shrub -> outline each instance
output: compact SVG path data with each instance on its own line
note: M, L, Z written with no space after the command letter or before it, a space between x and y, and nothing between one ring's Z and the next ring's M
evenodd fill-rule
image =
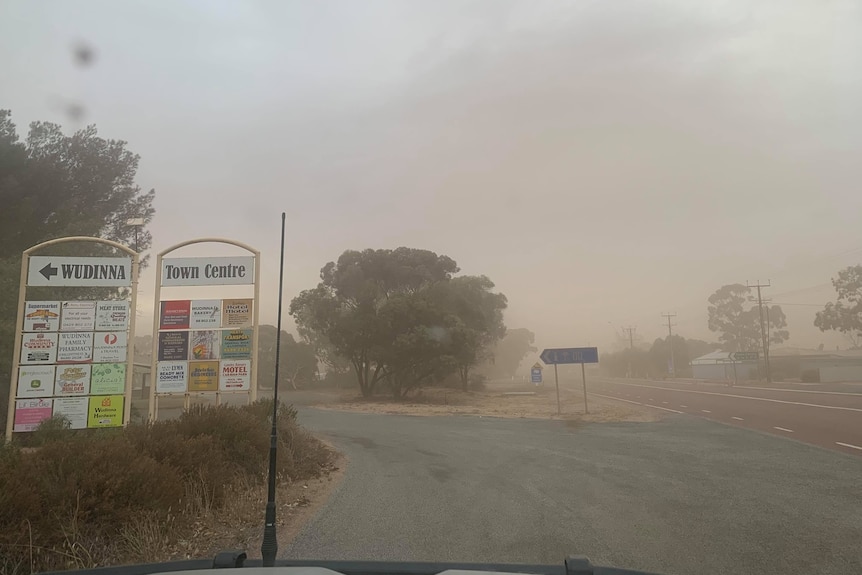
M62 420L50 420L27 441L32 447L22 449L14 444L0 447L0 573L28 573L32 571L78 568L139 560L146 549L161 545L161 535L153 537L153 525L181 529L201 513L221 508L236 485L260 484L267 468L272 402L266 400L246 407L196 408L176 420L131 425L122 430L68 430ZM329 449L298 427L295 409L282 405L279 412L279 443L278 470L283 479L304 479L320 475L330 460Z

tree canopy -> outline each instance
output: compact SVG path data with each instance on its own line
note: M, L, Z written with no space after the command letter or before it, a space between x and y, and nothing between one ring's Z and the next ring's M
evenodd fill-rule
M125 224L129 218L143 218L146 227L152 219L154 191L143 192L135 181L140 156L128 150L124 141L101 138L93 125L66 136L59 125L45 122L32 122L26 140L21 142L9 110L0 110L0 399L0 419L5 418L12 356L12 345L17 306L18 278L22 250L50 239L77 235L106 238L130 246L134 244L135 229ZM153 239L144 226L138 231L138 251L147 251ZM53 254L74 253L81 248L81 244L55 248ZM92 297L110 297L110 288L98 290ZM88 245L89 254L100 253L101 246Z
M302 292L291 301L290 312L295 319L302 337L317 348L349 361L363 395L372 395L380 382L385 382L397 397L416 387L457 372L466 387L470 370L505 332L502 313L506 306L506 296L492 292L494 284L485 276L454 276L460 270L450 257L425 250L401 247L394 250L345 251L336 262L330 262L321 269L319 286Z
M822 331L832 330L842 333L848 340L854 349L862 346L862 265L854 265L839 271L837 277L832 279L832 283L837 293L837 301L827 303L823 310L818 312L815 317L814 325Z
M740 351L757 350L763 352L760 324L760 313L757 305L752 305L751 288L741 284L730 284L721 287L709 297L708 326L711 331L719 333L719 339L725 351ZM789 339L785 315L779 305L770 306L764 305L764 324L769 330L769 343L779 344Z

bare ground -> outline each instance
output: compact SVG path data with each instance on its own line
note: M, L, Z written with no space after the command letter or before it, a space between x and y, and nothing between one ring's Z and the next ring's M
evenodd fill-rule
M649 408L625 404L588 395L589 414L584 413L583 392L562 388L560 392L561 414L557 413L556 393L553 384L535 387L528 384L505 384L489 385L486 390L465 392L458 390L439 388L427 388L419 391L416 395L399 401L391 397L381 396L362 398L351 392L342 393L318 394L311 405L320 409L420 416L465 415L516 418L558 419L575 422L617 422L621 421L642 422L656 421L663 418L663 414Z
M234 499L222 509L217 511L202 509L193 531L187 539L178 541L168 552L169 558L175 560L208 557L213 557L220 551L235 549L244 550L250 558L260 558L267 490L265 484L241 486ZM287 545L324 503L343 477L346 460L344 456L333 449L337 455L322 476L306 481L291 482L278 488L276 497L277 507L278 542L280 546Z

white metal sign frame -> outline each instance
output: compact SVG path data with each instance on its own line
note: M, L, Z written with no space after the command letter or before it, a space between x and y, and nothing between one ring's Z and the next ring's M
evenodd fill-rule
M158 414L158 400L160 396L184 395L184 410L190 409L190 396L205 393L215 393L217 406L223 394L249 393L249 402L257 401L257 383L259 332L260 258L260 251L242 242L225 238L208 237L184 241L165 249L158 254L155 268L157 276L155 284L153 312L153 346L151 364L151 380L149 400L149 421L156 421ZM161 291L163 287L174 288L182 288L218 285L232 286L253 284L252 313L252 340L250 365L250 388L246 391L223 391L220 384L214 392L201 392L189 391L189 362L193 361L190 354L186 361L172 361L176 364L185 364L186 383L184 392L158 392L157 388L159 369L158 365L161 300ZM235 246L248 251L253 256L227 257L199 257L165 258L170 254L188 245L217 243ZM249 282L244 275L239 279L239 267L247 264L250 259L254 262L253 281ZM179 268L186 268L171 271L171 278L165 277L167 262L177 263ZM215 274L206 271L206 264L225 266ZM226 281L222 283L211 283L213 276L223 275ZM193 330L190 325L189 330L190 337ZM210 295L203 299L212 299ZM201 276L209 278L204 281Z
M15 407L17 403L18 375L21 365L20 354L23 338L28 287L126 287L130 288L128 331L130 341L134 340L139 268L139 255L135 250L112 240L86 236L71 236L46 241L26 249L22 253L13 359L10 380L9 402L7 410L6 441L11 442L14 431ZM57 257L31 255L50 247L74 242L91 243L113 247L131 258L131 274L122 280L118 276L127 274L127 257ZM130 419L131 409L134 356L134 346L129 343L126 352L126 371L123 416L123 426L127 425ZM63 276L52 262L83 266L69 272L70 278L67 283L59 283ZM56 277L60 278L57 283L51 283L51 278ZM35 270L29 270L32 262Z

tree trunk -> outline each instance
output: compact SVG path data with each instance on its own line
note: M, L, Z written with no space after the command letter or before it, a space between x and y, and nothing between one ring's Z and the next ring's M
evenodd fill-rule
M465 392L469 391L469 366L463 366L459 368L459 374L461 381L462 386L462 390Z

